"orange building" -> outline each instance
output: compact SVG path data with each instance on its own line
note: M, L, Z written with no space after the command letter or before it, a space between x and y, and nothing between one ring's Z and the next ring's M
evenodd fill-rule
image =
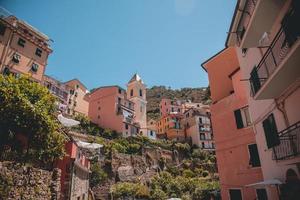
M52 51L49 44L50 39L44 34L39 31L27 23L19 19L12 15L2 8L0 8L0 73L7 75L8 74L15 74L13 75L25 74L31 76L32 79L40 83L44 74L47 63L48 56Z
M209 78L212 102L211 109L211 119L214 133L214 137L216 148L216 154L221 187L221 195L223 200L232 199L230 200L255 199L260 195L266 192L259 188L256 190L250 187L245 187L246 185L261 181L263 180L259 155L255 139L255 136L248 110L247 92L245 86L245 82L240 81L242 78L237 57L235 48L225 48L202 64L203 68L207 71Z

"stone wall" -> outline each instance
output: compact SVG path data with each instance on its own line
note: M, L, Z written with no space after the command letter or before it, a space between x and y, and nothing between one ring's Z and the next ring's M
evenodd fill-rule
M0 199L14 200L18 200L20 199L24 200L35 199L55 200L59 199L60 193L60 182L61 172L59 169L55 169L52 171L45 170L29 166L24 166L19 163L7 162L0 162Z

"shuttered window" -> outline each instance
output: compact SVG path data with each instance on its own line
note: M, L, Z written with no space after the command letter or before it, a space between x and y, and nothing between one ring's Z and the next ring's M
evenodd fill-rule
M236 122L236 125L238 129L240 129L244 127L241 113L241 112L240 108L239 110L235 110L234 113L235 118Z
M263 121L263 127L265 135L267 146L269 148L271 148L280 144L277 128L274 116L273 114L272 114L268 116L268 118Z
M260 189L256 189L257 199L260 200L268 200L266 189L262 188Z
M257 167L261 166L260 159L257 146L256 144L250 144L252 145L248 145L249 154L250 156L250 160L249 164L253 167Z
M242 200L242 194L240 189L229 189L230 200Z
M261 85L259 77L256 66L254 66L254 67L250 74L251 88L254 95L256 94L261 87Z

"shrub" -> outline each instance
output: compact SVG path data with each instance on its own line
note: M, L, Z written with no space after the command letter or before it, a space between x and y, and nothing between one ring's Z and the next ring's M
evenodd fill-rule
M91 169L91 173L92 171L90 178L90 183L91 187L97 186L98 185L106 181L108 176L100 166L98 163L94 163L96 164L92 164Z
M192 170L188 169L187 169L185 170L184 170L182 174L183 174L184 177L188 178L192 178L196 175L195 174Z
M209 174L210 173L206 170L205 169L202 173L203 178L204 177L207 177Z
M150 199L153 200L165 200L169 197L167 195L163 190L159 189L155 189L151 192Z

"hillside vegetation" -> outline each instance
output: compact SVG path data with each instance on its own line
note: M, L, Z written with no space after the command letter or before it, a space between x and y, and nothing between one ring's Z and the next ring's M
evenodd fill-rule
M168 88L164 86L154 86L151 88L147 89L147 117L149 118L158 119L159 117L159 104L162 98L178 99L183 100L189 100L193 102L201 102L205 104L209 104L210 103L210 99L209 88L204 87L200 88L190 88L174 89Z

